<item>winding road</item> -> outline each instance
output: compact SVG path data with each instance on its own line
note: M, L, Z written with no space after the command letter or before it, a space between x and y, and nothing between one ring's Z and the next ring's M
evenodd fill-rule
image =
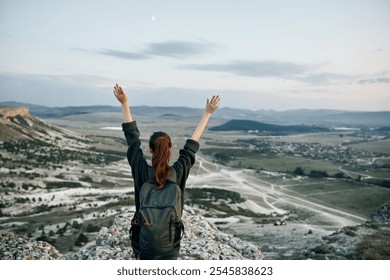
M329 229L329 227L339 228L344 226L360 224L366 220L366 217L361 216L341 210L299 193L291 191L286 185L277 185L266 181L259 178L253 170L235 169L220 165L209 161L205 158L201 156L197 156L197 163L194 167L189 178L188 183L188 187L208 187L219 188L237 192L248 201L239 207L247 207L248 210L264 214L270 214L275 212L279 214L283 214L289 212L282 207L287 205L289 209L293 208L306 213L316 219L307 219L321 227L322 221L326 221L324 228Z

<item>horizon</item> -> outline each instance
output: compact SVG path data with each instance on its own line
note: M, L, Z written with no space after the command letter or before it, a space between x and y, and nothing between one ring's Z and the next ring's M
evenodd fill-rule
M379 0L367 1L359 0L315 2L307 0L289 1L247 1L217 0L209 2L168 0L143 2L118 0L108 2L82 1L17 0L0 2L0 103L11 100L52 107L85 106L114 106L119 104L111 92L115 83L119 83L128 95L130 106L150 106L203 108L206 98L218 93L222 98L221 106L241 109L286 111L295 110L389 111L390 107L390 38L387 31L390 24L390 2Z
M353 113L373 113L390 112L390 110L356 110L341 109L323 108L306 108L286 109L282 110L274 109L250 109L226 106L221 106L218 110L224 109L229 110L243 110L255 112L262 111L273 111L277 112L298 111L335 111ZM82 107L109 107L118 108L119 112L121 109L120 105L112 105L102 104L71 106L50 106L38 104L30 103L26 103L15 101L0 101L0 107L10 107L35 106L50 108L58 108L58 109L75 107L73 108ZM148 105L142 104L140 105L130 106L130 108L134 107L135 108L139 107L162 108L185 108L197 110L201 110L205 108L199 107L193 107L178 105L169 105L165 106L153 105ZM11 105L3 105L3 104L11 103L22 104L17 106Z

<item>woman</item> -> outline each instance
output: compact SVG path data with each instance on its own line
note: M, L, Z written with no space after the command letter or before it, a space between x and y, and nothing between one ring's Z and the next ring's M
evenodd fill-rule
M195 162L195 155L199 148L199 140L205 128L210 117L217 109L220 103L220 96L213 96L211 100L207 99L205 111L198 125L192 135L191 139L187 139L185 145L179 152L179 157L175 163L171 166L169 164L172 152L172 141L168 134L160 131L153 133L149 141L149 150L152 154L152 166L148 165L141 148L140 134L136 123L131 114L127 96L120 86L116 84L113 91L116 98L121 104L124 122L122 126L128 146L127 158L131 168L134 183L136 210L136 217L140 207L140 201L139 196L141 186L146 182L151 180L158 183L159 188L163 188L165 183L169 180L175 182L180 188L182 193L181 200L183 205L184 199L184 188L191 168ZM144 259L139 253L137 234L138 221L135 217L132 222L132 244L134 253L137 258ZM159 259L177 259L180 247L179 240L177 250L173 253Z

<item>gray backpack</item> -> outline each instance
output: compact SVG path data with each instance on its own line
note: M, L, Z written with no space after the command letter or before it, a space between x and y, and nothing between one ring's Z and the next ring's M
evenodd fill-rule
M133 248L137 256L142 259L176 259L179 253L181 236L184 229L181 219L183 207L181 198L182 194L179 186L175 183L168 180L161 189L155 181L146 181L141 187L139 196L140 200L140 209L133 220L132 233L131 237Z

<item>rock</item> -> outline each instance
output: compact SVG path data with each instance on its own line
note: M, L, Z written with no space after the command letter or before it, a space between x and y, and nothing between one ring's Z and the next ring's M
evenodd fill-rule
M254 259L261 260L265 258L259 248L249 242L245 242L238 238L220 231L213 225L208 222L205 218L199 215L191 215L185 212L183 218L184 219L185 233L181 243L181 249L179 259L183 259L187 260L194 259L207 260L250 259Z
M8 233L4 234L0 233L0 260L44 260L67 259L53 246L48 243L41 241L35 241L32 239L25 237L18 236L12 233Z
M238 238L228 234L220 232L215 226L211 224L203 217L199 215L194 215L184 211L183 217L185 229L185 233L181 243L181 247L179 259L186 260L191 260L195 259L202 260L253 259L265 259L260 250L253 244L243 241ZM128 231L130 227L130 223L131 217L119 216L115 218L113 225L109 228L102 228L98 234L96 240L96 247L85 250L81 250L71 258L75 259L97 259L101 260L114 259L133 259L131 245Z
M390 201L384 204L373 213L368 221L370 223L378 222L388 224L390 223Z

